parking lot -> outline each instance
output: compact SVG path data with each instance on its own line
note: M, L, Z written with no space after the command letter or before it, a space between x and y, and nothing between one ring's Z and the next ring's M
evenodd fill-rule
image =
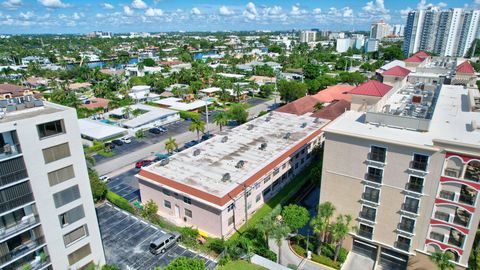
M137 201L141 201L140 198L140 193L138 185L138 181L135 176L139 170L132 167L133 168L123 173L112 178L107 184L109 189L113 192L117 193L117 194L131 202Z
M193 258L198 258L204 261L207 268L211 270L215 268L216 264L214 261L185 248L177 244L163 254L154 255L149 252L149 247L150 241L159 237L166 233L166 232L148 223L118 209L108 204L104 204L96 208L96 210L107 263L116 265L123 269L150 270L157 266L164 267L177 257L181 256Z

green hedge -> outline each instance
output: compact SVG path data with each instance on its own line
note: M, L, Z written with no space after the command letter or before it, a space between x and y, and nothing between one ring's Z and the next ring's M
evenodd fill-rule
M180 111L179 113L181 118L184 119L190 118L193 119L200 120L200 114L195 112L185 111Z
M107 200L111 202L113 204L121 209L122 209L133 214L135 214L135 209L127 200L122 197L111 191L108 191L106 195Z
M313 253L312 254L312 261L316 262L329 267L336 269L340 269L340 264L339 262L335 262L329 258L324 256ZM299 255L306 257L306 250L301 247L295 244L293 244L292 247L293 250Z

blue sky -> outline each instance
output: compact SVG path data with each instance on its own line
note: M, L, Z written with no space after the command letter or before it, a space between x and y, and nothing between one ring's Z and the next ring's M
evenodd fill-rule
M405 24L405 17L409 10L431 6L446 8L460 7L475 8L480 7L480 0L442 0L438 1L420 0L318 0L314 1L288 0L237 1L229 0L218 1L210 0L127 0L123 1L105 0L0 0L0 33L84 33L95 30L119 32L142 31L156 32L171 31L274 30L304 29L315 28L333 30L368 30L371 23L382 19L393 24Z

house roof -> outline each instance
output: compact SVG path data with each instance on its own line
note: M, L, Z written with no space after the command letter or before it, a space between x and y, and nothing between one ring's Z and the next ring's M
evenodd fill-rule
M412 62L419 63L424 61L426 57L427 58L430 55L423 51L420 51L410 57L404 60L404 62Z
M314 105L320 102L319 100L312 96L306 96L291 102L275 110L278 112L289 113L291 114L302 115L313 110Z
M473 67L468 60L457 66L456 71L458 73L471 74L475 74L475 71Z
M326 103L330 103L335 100L345 100L350 102L351 100L351 96L350 91L352 91L355 87L356 86L346 85L335 85L327 88L318 92L318 93L312 96L318 100L318 102Z
M103 108L107 108L110 101L109 99L99 98L91 98L89 104L82 104L82 107L89 109Z
M336 101L316 112L312 114L312 117L320 118L324 119L333 120L342 115L345 111L350 110L350 105L352 104L348 101L344 100L336 100Z
M362 95L369 96L373 96L382 97L392 89L392 86L384 84L375 80L370 80L358 86L351 91L350 90L350 94Z
M383 76L387 75L388 76L404 77L408 76L411 71L403 67L399 66L395 66L383 72L382 75Z
M0 85L0 94L5 94L10 93L14 96L21 95L25 89L24 87L16 85L5 83L1 84Z

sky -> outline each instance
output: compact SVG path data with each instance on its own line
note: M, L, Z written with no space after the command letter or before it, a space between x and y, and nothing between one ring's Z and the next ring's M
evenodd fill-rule
M442 8L464 7L469 8L480 8L480 0L442 0L438 1L420 0L306 0L260 0L242 1L226 0L220 1L208 0L62 0L0 0L0 34L28 34L49 33L54 34L77 33L85 33L97 30L119 33L132 32L205 31L277 30L306 29L316 28L323 30L369 30L371 23L382 19L391 24L405 24L407 12L413 9L435 6Z

